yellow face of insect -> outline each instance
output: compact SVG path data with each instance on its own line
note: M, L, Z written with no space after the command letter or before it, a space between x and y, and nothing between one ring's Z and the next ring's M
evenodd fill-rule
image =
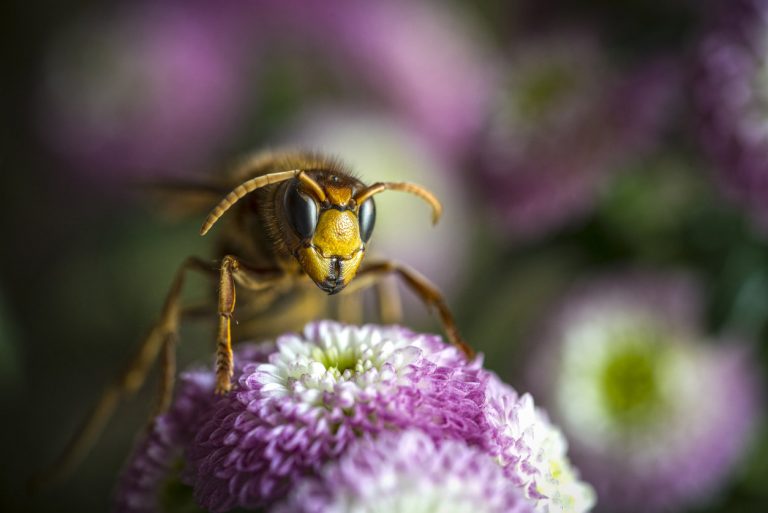
M365 253L365 246L371 234L375 220L375 207L372 199L358 206L352 199L351 188L325 187L325 199L322 204L315 198L301 190L297 182L287 187L284 206L290 224L298 239L293 249L293 253L302 269L321 289L330 294L340 292L354 277L359 269Z
M365 251L364 244L361 238L357 214L348 210L342 211L331 208L320 213L315 232L308 247L302 247L297 253L297 258L302 268L321 289L331 294L341 291L355 275L362 261Z

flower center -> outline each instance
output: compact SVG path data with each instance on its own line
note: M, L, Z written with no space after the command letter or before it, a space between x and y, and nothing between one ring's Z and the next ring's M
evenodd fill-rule
M312 348L311 358L320 363L330 372L335 375L343 375L347 370L354 374L357 370L357 366L360 361L360 356L354 348L348 348L341 350L337 347L333 346L324 348L316 346Z
M655 345L643 344L629 344L608 357L604 363L600 377L600 386L604 405L609 414L621 423L634 423L652 418L651 412L658 406L660 397L657 356L652 349Z

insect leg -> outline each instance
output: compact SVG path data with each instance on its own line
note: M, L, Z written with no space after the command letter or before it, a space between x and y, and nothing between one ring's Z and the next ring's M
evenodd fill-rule
M273 286L287 277L282 271L272 269L268 270L260 270L247 266L230 254L223 258L220 270L220 278L218 302L218 310L219 322L216 349L216 393L221 394L228 392L231 388L231 380L234 370L232 347L231 322L234 311L236 299L235 282L251 290L262 290Z
M362 294L358 292L357 293L347 294L339 294L337 301L337 311L338 319L343 322L353 324L360 324L363 319L363 311L364 307Z
M444 300L442 295L436 286L416 271L405 265L391 260L384 261L371 263L358 273L357 277L352 281L364 280L369 277L379 280L391 274L396 274L403 282L411 290L429 307L435 308L446 333L448 340L464 352L468 358L474 357L474 351L461 337L453 317Z
M167 410L171 403L175 383L176 369L176 358L177 332L175 331L166 336L163 343L162 351L160 386L155 411L152 417L153 419Z
M340 321L358 324L363 315L362 309L361 292L368 288L374 288L378 310L378 317L377 322L384 324L393 324L401 322L402 316L402 309L400 293L397 284L388 276L371 273L362 276L359 274L338 296L338 313Z
M152 365L156 361L159 351L164 348L163 376L161 378L161 392L157 407L158 413L168 405L173 390L175 366L175 347L180 311L179 301L186 271L193 269L208 273L215 272L207 262L190 256L182 265L177 272L171 287L166 297L159 319L142 342L136 353L120 376L103 391L99 400L56 462L46 471L34 479L33 486L40 487L64 477L74 469L95 443L122 398L131 396L142 386Z
M403 316L400 292L396 282L387 277L377 281L375 288L379 312L379 322L386 324L395 324L401 322Z

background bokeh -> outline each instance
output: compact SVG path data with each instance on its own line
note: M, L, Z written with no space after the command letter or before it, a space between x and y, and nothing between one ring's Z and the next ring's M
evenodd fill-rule
M118 372L156 316L175 270L187 255L211 256L210 241L197 236L201 215L188 215L142 185L159 180L203 180L241 155L266 147L303 146L330 151L350 161L365 181L410 180L429 186L443 199L447 216L432 230L424 204L396 194L378 196L374 251L412 264L444 289L466 339L485 355L487 365L521 390L546 389L559 379L539 354L553 317L575 288L607 283L633 292L623 279L641 272L662 291L681 276L695 284L685 300L701 311L686 342L718 360L738 351L748 363L736 371L746 384L724 402L737 402L742 393L756 398L748 408L720 415L743 415L744 430L724 421L716 439L738 438L703 491L682 486L660 507L672 511L764 511L768 502L768 435L759 406L768 356L768 2L756 0L721 1L428 1L278 0L98 2L16 4L13 12L2 90L5 123L0 178L2 244L0 272L0 383L2 451L0 511L105 511L119 471L151 409L155 380L122 406L91 454L68 480L38 494L27 494L26 478L55 459L103 388ZM211 326L204 318L183 326L179 366L210 361ZM416 329L440 330L417 302L408 301L405 322ZM687 407L715 401L704 386L684 394ZM185 295L190 302L208 291L204 281L195 279ZM537 399L559 423L557 403L543 392ZM604 512L627 506L599 497ZM672 467L674 481L697 470ZM641 500L628 509L647 510Z

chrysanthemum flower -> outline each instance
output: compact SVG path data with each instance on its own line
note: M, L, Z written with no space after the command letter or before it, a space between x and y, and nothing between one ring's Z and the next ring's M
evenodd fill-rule
M514 237L525 238L538 236L571 222L589 210L608 174L629 155L646 148L654 142L664 120L665 109L672 95L674 81L667 62L657 61L625 74L619 73L611 64L596 40L583 32L564 32L518 41L508 61L508 76L496 93L485 136L479 152L481 177L503 223Z
M318 478L307 479L296 488L285 503L277 507L274 513L430 513L437 511L444 513L496 513L535 512L533 504L524 497L521 489L510 485L503 469L483 451L459 441L450 440L437 443L421 431L410 430L400 433L386 432L375 440L364 439L352 444L339 460L322 469Z
M768 122L765 114L768 107L766 88L768 73L768 0L734 0L717 4L722 8L716 12L716 26L703 40L699 49L699 67L693 83L701 136L705 150L712 156L720 171L719 176L728 194L751 210L762 224L768 225L768 163L764 157L768 152Z
M483 454L507 476L506 489L513 490L541 512L562 511L581 513L590 509L593 499L589 486L580 482L565 455L565 442L541 413L535 410L530 396L518 397L514 391L501 385L495 375L481 368L481 360L467 361L463 354L434 335L416 334L400 327L352 326L326 321L308 324L302 333L279 336L271 354L239 354L235 386L230 394L201 402L193 420L186 414L178 416L176 404L166 416L190 429L166 444L183 450L181 479L191 487L199 506L215 512L244 508L270 507L309 476L322 476L323 469L346 455L356 443L414 429L435 443L439 454L444 443L454 441ZM170 466L165 447L158 452L154 431L133 459L122 485L130 488L119 497L156 501L162 474ZM136 474L149 467L148 485L137 486ZM510 492L498 491L489 496L506 498ZM159 460L161 465L147 466L146 462ZM189 395L182 388L181 401Z
M757 410L755 382L748 363L734 347L709 345L697 331L697 299L690 283L680 278L663 279L657 276L637 275L586 286L566 298L539 344L540 355L530 368L556 418L568 436L576 463L597 490L605 511L671 511L701 501L719 489L745 447Z
M234 391L214 405L188 453L192 482L199 504L213 511L225 511L235 506L256 507L281 496L295 480L306 473L318 470L327 460L338 457L353 440L363 435L375 435L383 430L416 427L436 438L455 438L478 444L482 440L484 423L482 407L486 376L481 372L479 363L467 364L462 354L435 336L414 334L401 328L352 327L325 322L308 325L302 335L288 335L278 338L276 352L269 357L269 363L246 365Z

